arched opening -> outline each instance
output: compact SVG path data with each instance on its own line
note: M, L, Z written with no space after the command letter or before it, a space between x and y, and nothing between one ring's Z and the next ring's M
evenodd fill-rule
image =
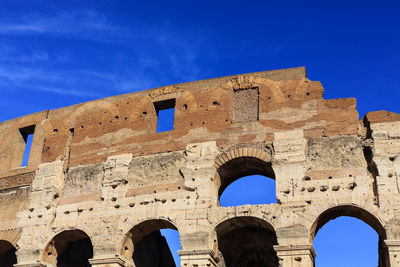
M222 193L219 200L220 201L220 205L225 207L232 206L236 206L249 204L251 205L262 204L266 204L277 203L276 196L276 189L275 180L261 175L251 175L249 176L241 177L229 185Z
M89 259L93 258L93 247L90 239L88 235L84 232L80 230L68 230L62 232L55 236L52 240L48 245L43 256L43 261L58 267L90 267Z
M216 180L220 182L218 191L220 204L223 206L233 206L249 204L268 204L277 202L276 195L275 174L272 168L271 163L256 157L245 156L232 159L226 162L218 168L218 176Z
M13 267L13 265L17 263L17 262L16 253L15 255L16 250L14 246L10 243L9 242L4 240L0 240L0 266L5 267Z
M177 253L180 249L179 233L176 227L170 222L163 220L150 220L141 223L131 229L124 246L125 254L129 253L129 248L132 247L131 255L125 255L132 258L133 262L136 267L173 267L180 266L180 259Z
M337 266L387 266L388 258L388 254L383 242L386 238L386 233L383 227L377 218L367 211L358 207L349 205L330 208L322 213L314 223L310 232L310 237L317 255L315 262L317 267L329 264Z
M279 267L278 258L273 246L278 244L275 232L272 226L268 223L260 219L253 217L237 217L225 221L219 224L216 228L218 243L218 249L222 254L226 267L240 267L244 266L265 267Z

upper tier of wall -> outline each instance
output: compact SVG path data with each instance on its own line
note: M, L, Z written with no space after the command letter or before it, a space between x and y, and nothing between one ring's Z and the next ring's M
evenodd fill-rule
M245 74L180 84L111 97L67 107L23 116L0 124L0 166L1 188L30 184L39 164L62 159L66 167L100 162L104 162L108 156L126 153L130 153L136 156L172 151L183 150L187 144L215 140L219 147L250 142L271 142L274 138L274 133L285 130L304 129L304 138L340 135L353 135L358 133L359 129L358 113L356 109L356 100L352 98L327 100L323 99L323 88L320 83L307 79L305 67ZM157 115L156 107L175 104L174 129L166 132L156 133ZM21 167L25 146L24 133L34 126L34 136L29 161L27 167Z

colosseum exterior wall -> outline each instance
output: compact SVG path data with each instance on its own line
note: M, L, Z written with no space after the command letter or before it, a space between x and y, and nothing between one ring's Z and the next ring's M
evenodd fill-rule
M223 241L232 232L251 227L273 240L262 249L275 255L271 265L289 267L314 267L315 252L312 245L315 234L326 222L339 216L353 216L369 224L379 235L379 266L400 266L400 114L384 111L370 112L360 121L354 98L324 100L321 83L307 79L304 67L231 76L180 84L111 97L67 107L23 116L0 124L0 254L12 248L16 254L16 266L56 266L69 242L84 240L93 246L91 266L135 266L131 256L146 235L162 228L170 228L179 230L181 245L181 267L236 266L225 262L244 260L245 255L223 255L220 247L232 245ZM278 204L220 207L219 195L235 179L250 174L261 174L275 179ZM174 130L156 133L157 109L175 106ZM34 133L29 161L26 167L21 167L27 133Z

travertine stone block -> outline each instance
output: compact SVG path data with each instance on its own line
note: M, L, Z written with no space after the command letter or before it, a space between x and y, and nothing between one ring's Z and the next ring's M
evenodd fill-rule
M39 191L49 189L54 189L60 192L63 188L65 183L65 177L63 167L63 161L59 160L54 162L40 164L36 172L35 177L32 183L32 191Z
M182 250L177 253L181 256L181 267L224 267L226 266L222 263L220 258L216 256L215 252L212 250Z
M132 160L132 154L123 154L121 155L111 156L107 158L107 160L104 164L104 174L103 185L106 186L115 185L125 181L127 181L128 178L129 166Z
M296 246L274 246L275 251L276 250L279 261L279 267L314 267L314 259L316 255L314 250L311 245L298 245Z
M120 258L120 257L112 255L109 255L105 256L96 256L95 258L89 259L89 263L93 266L100 267L125 267L125 261Z

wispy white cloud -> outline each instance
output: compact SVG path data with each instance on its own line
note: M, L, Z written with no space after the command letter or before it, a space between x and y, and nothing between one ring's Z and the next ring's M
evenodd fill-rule
M42 49L33 49L29 50L25 49L19 49L15 46L7 44L0 44L0 65L9 65L14 66L12 65L20 64L50 61L54 63L54 62L63 63L68 61L69 57L64 53L59 52L55 53L51 53L47 52Z
M59 13L53 16L45 15L28 15L12 22L0 18L0 36L5 35L12 39L14 35L47 34L54 36L62 36L114 42L116 49L112 51L104 51L104 58L117 67L108 67L104 68L87 65L83 67L80 63L83 56L86 60L97 60L98 53L83 55L73 49L60 51L50 51L39 46L29 51L10 45L0 45L0 86L35 91L82 97L91 96L101 97L116 94L142 90L174 83L197 80L200 74L199 59L204 48L207 44L207 36L203 33L195 33L185 34L177 32L167 25L156 27L149 27L145 25L139 25L135 28L128 29L114 24L103 14L94 10L79 10ZM65 70L61 63L68 62L69 65L75 65L75 69ZM118 52L118 42L124 42L124 51ZM115 35L122 38L108 38ZM126 45L130 44L128 51Z
M96 81L92 81L92 77L87 77L78 71L73 73L65 73L58 71L34 69L32 68L22 68L10 70L3 68L5 67L0 66L0 86L5 89L9 88L13 90L45 92L62 95L66 95L80 97L92 96L95 97L104 97L105 95L98 91L94 90L93 85ZM79 84L83 84L81 88L79 88ZM83 85L86 84L86 89Z
M115 29L109 22L105 16L93 10L86 9L84 10L66 12L62 12L52 16L40 14L32 14L22 17L16 22L9 22L4 19L0 22L0 34L7 35L34 34L66 34L70 35L77 34L84 38L89 38L95 32L113 32Z
M99 98L100 97L104 97L105 95L100 93L86 90L79 90L72 88L62 88L52 87L42 86L41 85L30 88L30 90L42 92L46 92L56 94L67 96L85 97L89 96L91 97L95 97Z

